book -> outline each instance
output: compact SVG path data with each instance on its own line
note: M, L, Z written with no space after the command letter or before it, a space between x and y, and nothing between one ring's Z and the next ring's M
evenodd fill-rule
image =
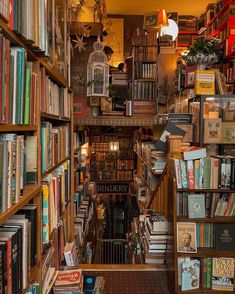
M185 252L196 253L197 251L197 245L196 247L197 242L196 229L196 223L186 222L177 222L177 251L180 252Z
M188 197L188 214L189 218L204 218L205 216L205 194L189 194Z
M67 267L68 266L77 266L78 264L78 256L77 258L78 254L77 249L75 243L76 242L72 242L70 243L66 243L64 250L64 254Z
M82 280L82 269L70 269L72 270L67 270L59 271L54 285L55 287L60 286L80 285L80 284Z
M184 160L191 160L198 159L206 157L206 148L197 147L195 146L191 146L193 147L189 147L183 150L183 154Z
M182 273L181 290L183 291L197 289L199 288L200 280L200 261L198 260L189 260L191 261L186 261L182 262L182 267L181 269Z
M216 290L225 291L233 291L234 281L234 258L230 258L221 257L217 258L213 258L212 273L212 289Z
M216 250L227 251L234 251L235 245L235 235L234 224L232 223L216 223L215 226L215 244Z

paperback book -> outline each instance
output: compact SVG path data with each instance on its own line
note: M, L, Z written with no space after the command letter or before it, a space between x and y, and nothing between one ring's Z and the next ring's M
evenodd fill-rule
M205 218L205 194L189 194L188 197L188 212L189 218Z
M200 282L200 261L198 260L191 260L183 262L182 263L182 270L181 268L182 274L181 272L182 276L181 287L182 291L197 289L199 288Z

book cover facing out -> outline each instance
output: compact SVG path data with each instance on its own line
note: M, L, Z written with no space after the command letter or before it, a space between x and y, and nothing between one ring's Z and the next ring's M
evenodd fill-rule
M199 288L200 280L200 261L198 260L190 260L188 261L182 262L181 274L182 276L181 287L182 291L197 289Z
M189 194L188 197L188 212L189 218L204 218L205 216L205 194Z
M233 291L234 279L234 258L231 258L220 257L216 258L213 258L212 277L212 289L216 290L225 291Z
M217 250L226 251L234 251L235 247L235 227L233 223L216 223L215 228L215 242L216 248Z
M191 253L195 253L197 252L197 248L196 243L197 245L196 230L196 223L188 222L177 222L177 252Z
M165 127L163 132L160 137L155 143L155 145L158 151L159 150L165 152L167 151L167 145L166 140L167 142L167 137L170 135L180 135L184 137L184 136L186 133L185 131L178 127L174 124L169 121L168 121Z

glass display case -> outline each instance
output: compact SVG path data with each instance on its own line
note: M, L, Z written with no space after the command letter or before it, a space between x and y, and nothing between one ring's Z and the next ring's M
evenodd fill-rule
M206 144L220 145L229 144L235 144L235 95L201 95L188 100L188 111L193 114L194 134L194 144L201 146L203 146Z

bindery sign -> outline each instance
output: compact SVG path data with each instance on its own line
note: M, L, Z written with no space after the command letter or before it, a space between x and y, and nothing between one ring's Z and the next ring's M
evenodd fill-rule
M98 194L110 193L123 194L128 194L129 192L129 183L125 183L107 182L98 182L100 183L96 183L96 189Z

